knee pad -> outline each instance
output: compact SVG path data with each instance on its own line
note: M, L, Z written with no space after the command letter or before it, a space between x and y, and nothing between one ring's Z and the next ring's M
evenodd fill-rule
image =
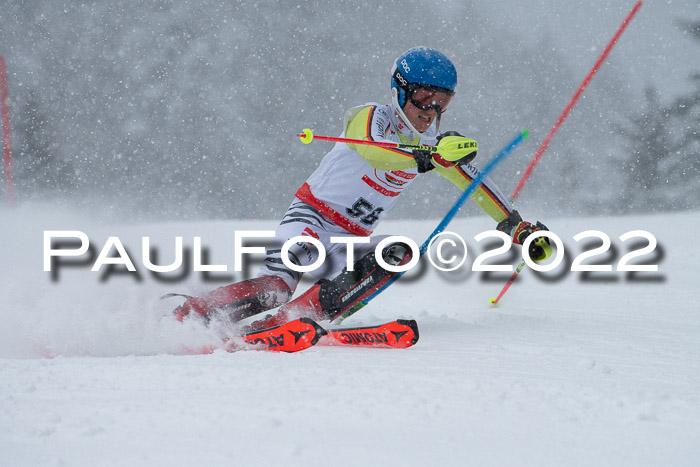
M412 259L412 252L409 246L404 243L396 242L398 243L393 243L385 247L382 252L382 258L388 265L396 266L405 264Z

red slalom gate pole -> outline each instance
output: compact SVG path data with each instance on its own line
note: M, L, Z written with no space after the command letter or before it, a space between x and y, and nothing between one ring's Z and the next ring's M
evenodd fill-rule
M534 168L545 151L559 128L567 117L585 89L591 81L596 72L597 72L619 38L638 11L642 5L642 1L637 1L633 7L621 24L578 88L538 149L524 172L510 197L510 201L515 201L519 195L524 185L529 178ZM524 259L519 264L500 292L497 297L490 300L491 304L496 305L511 286L525 266Z
M2 120L2 128L4 152L4 165L8 204L14 206L14 177L12 165L11 150L11 143L10 124L8 100L8 92L5 57L0 56L0 105Z
M642 2L638 1L631 10L592 67L583 81L578 88L537 151L523 174L511 196L511 201L517 199L524 185L528 179L542 155L549 145L555 134L568 115L591 80L602 64L617 41L641 6Z

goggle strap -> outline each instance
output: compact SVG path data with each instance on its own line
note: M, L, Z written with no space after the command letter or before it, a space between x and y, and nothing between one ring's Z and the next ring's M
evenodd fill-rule
M393 77L394 79L401 88L408 93L411 91L411 83L409 83L403 75L402 75L397 67L394 72L394 76Z

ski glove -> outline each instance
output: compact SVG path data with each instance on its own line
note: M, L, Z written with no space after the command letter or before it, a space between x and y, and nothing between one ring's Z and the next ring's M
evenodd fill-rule
M497 230L504 232L512 237L514 243L522 245L529 236L538 231L549 230L546 226L539 221L535 224L525 221L523 221L518 211L514 210L508 218L498 224ZM543 261L550 257L553 252L548 237L538 237L530 243L528 250L528 254L533 261Z
M428 150L417 149L412 151L413 158L415 159L419 173L424 173L430 171L436 167L433 162L433 154Z
M465 164L470 162L477 156L478 145L477 141L465 137L454 131L448 131L437 136L437 152L445 160L458 164Z
M416 162L419 173L425 173L437 167L448 167L457 164L465 164L470 162L476 157L478 148L478 143L474 140L464 137L458 133L453 131L449 131L437 136L437 153L432 153L427 150L418 149L411 151Z

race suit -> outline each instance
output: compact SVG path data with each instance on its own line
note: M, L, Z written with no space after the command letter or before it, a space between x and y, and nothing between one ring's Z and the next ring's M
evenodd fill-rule
M395 204L399 196L419 175L416 161L409 150L391 149L368 145L345 143L336 143L307 181L296 191L296 197L285 214L276 232L276 237L280 243L298 235L314 237L326 246L326 261L312 275L322 278L331 278L338 274L346 264L345 244L330 243L331 236L353 236L370 237L377 226ZM419 137L412 137L412 132L404 125L391 106L371 103L350 109L345 115L343 137L355 139L416 145L437 145L435 123ZM470 196L496 223L508 218L513 208L500 190L490 178L485 177L480 187ZM466 189L479 174L479 170L470 163L456 165L443 160L433 171L449 180L462 190ZM286 267L281 260L281 249L270 249L258 276L275 275L286 281L293 293L302 275ZM318 257L318 250L302 242L289 249L289 258L293 263L304 266L314 263ZM368 252L385 236L372 236L369 243L356 245L353 254L356 259Z

